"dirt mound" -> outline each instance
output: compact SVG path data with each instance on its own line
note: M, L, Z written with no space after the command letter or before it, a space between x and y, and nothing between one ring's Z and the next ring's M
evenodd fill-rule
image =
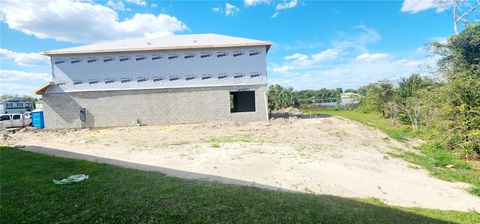
M270 117L274 119L279 118L299 118L303 116L304 115L302 111L296 108L292 107L287 107L289 108L284 108L277 110L271 112L271 116Z

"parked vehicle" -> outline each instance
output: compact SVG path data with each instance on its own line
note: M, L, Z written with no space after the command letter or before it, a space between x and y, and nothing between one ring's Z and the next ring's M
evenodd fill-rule
M21 127L30 126L32 122L31 118L32 117L27 115L21 114L0 114L0 122L4 128L8 128Z

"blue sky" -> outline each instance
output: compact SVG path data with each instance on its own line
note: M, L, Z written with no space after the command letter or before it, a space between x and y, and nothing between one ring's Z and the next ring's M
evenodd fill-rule
M39 52L95 42L128 38L159 37L167 35L182 34L213 33L271 41L273 45L267 57L269 83L277 83L297 89L341 88L355 88L380 79L394 79L408 75L413 72L428 73L435 59L429 56L428 43L435 41L444 41L453 31L450 5L437 5L435 1L425 0L381 1L312 1L290 0L281 1L263 0L228 1L155 1L133 0L83 1L60 0L56 1L18 1L2 0L0 11L1 44L0 93L27 94L31 95L33 90L49 80L51 69L48 58L40 55Z

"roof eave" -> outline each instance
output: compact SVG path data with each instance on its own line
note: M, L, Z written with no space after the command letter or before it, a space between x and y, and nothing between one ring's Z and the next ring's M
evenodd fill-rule
M80 54L85 54L108 53L128 52L151 51L156 51L175 50L196 49L219 48L237 47L260 46L267 46L267 53L270 48L272 44L271 42L262 42L258 43L238 44L209 45L189 46L156 47L148 48L140 48L118 49L92 50L62 51L48 51L40 53L45 56L63 55Z

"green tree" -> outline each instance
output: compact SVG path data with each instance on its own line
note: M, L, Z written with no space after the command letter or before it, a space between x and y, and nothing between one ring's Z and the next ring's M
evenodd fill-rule
M457 35L451 36L445 44L435 43L434 46L437 54L441 56L438 65L446 81L443 91L443 102L442 111L438 114L445 120L448 134L447 142L447 146L451 149L461 148L469 154L475 153L480 156L480 25L469 25L464 31Z
M294 93L293 88L285 88L280 85L276 84L269 86L268 95L268 106L270 110L276 110L289 107L293 107L298 106L298 99Z

